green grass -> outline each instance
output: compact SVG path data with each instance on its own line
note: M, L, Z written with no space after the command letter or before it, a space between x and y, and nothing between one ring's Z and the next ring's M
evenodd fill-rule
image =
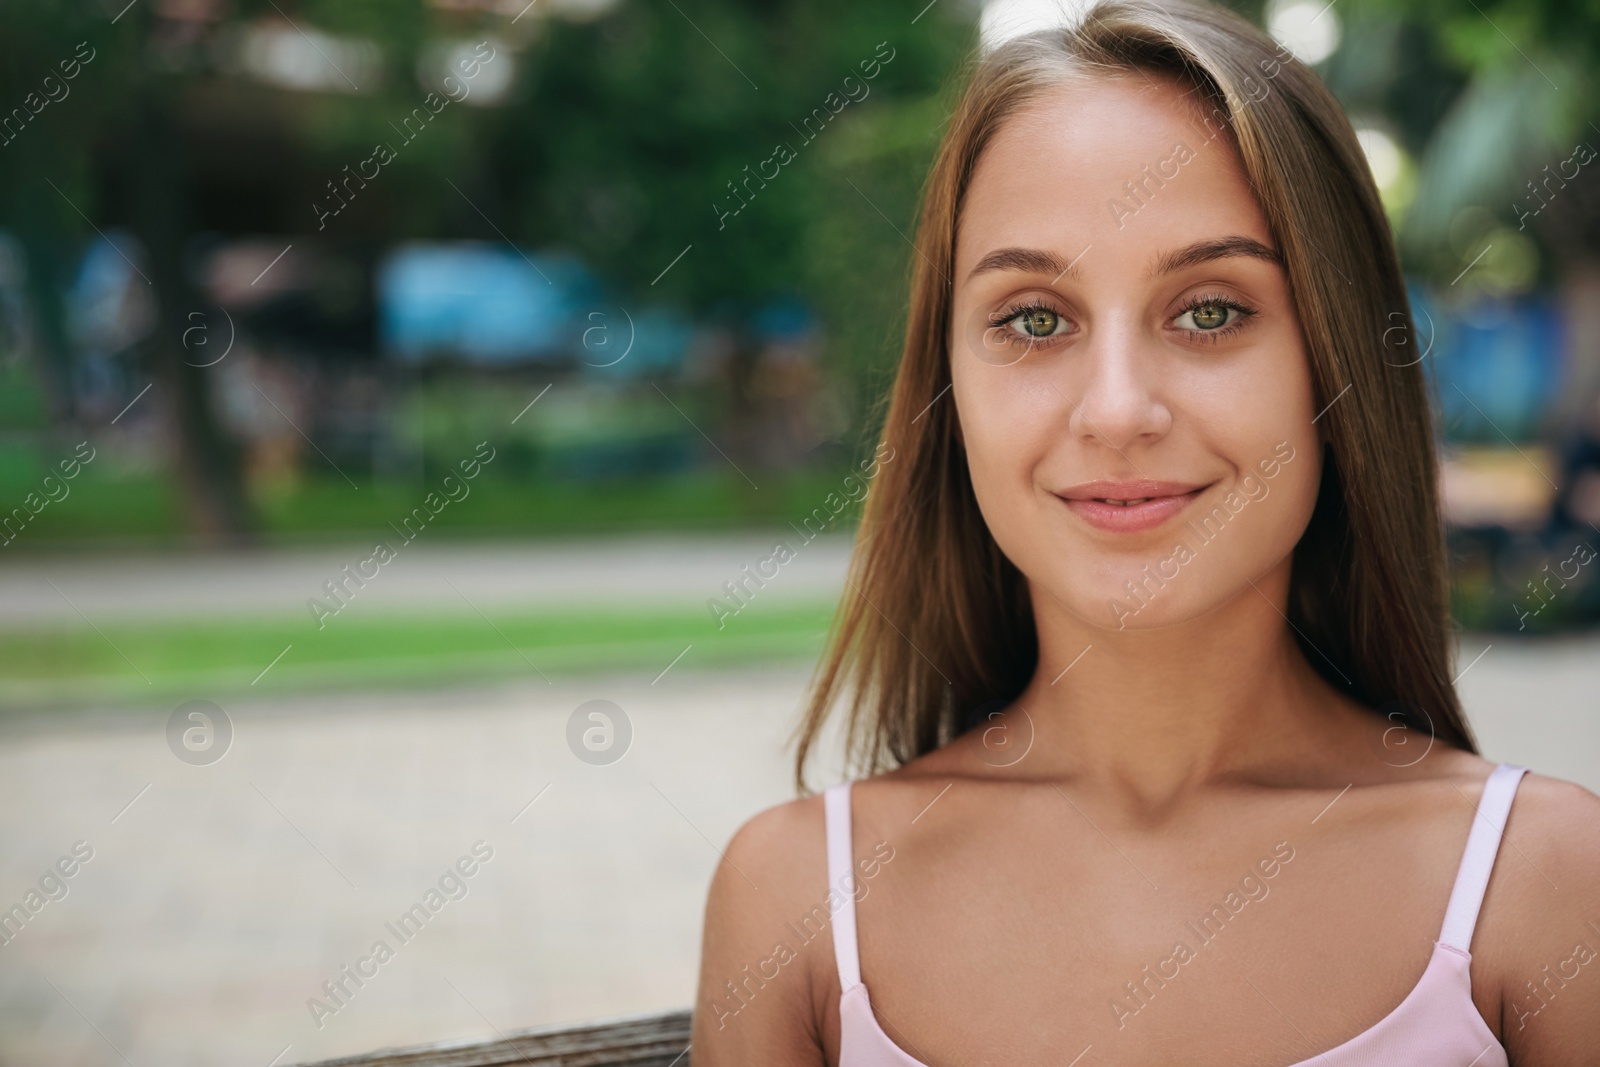
M719 628L704 607L558 611L540 614L366 617L353 612L325 619L321 630L309 619L274 621L250 619L177 620L0 632L0 710L11 712L94 703L156 703L198 698L219 700L242 695L272 696L308 691L459 684L605 670L653 678L689 646L679 668L812 659L820 652L832 612L832 603L761 605L758 601Z

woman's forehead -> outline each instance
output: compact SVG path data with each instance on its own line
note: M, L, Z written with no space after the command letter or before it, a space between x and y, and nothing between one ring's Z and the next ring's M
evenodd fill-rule
M963 201L957 240L957 277L996 247L1047 247L1072 255L1091 244L1102 257L1114 253L1148 260L1151 249L1215 233L1241 233L1271 245L1270 232L1227 130L1214 122L1208 126L1193 94L1173 81L1133 75L1074 80L1048 89L1007 117L991 137L977 163Z

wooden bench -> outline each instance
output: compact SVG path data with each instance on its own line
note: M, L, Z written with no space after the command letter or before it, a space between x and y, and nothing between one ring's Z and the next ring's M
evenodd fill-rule
M301 1067L496 1067L522 1064L537 1067L689 1067L690 1012L685 1010L663 1014L629 1017L577 1025L535 1028L504 1033L492 1040L455 1041L375 1052L321 1061Z

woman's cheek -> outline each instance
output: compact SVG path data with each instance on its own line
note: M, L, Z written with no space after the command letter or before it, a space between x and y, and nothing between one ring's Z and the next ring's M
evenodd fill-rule
M986 367L964 380L957 376L958 407L971 484L982 517L1002 551L1021 567L1028 556L1027 546L1043 532L1041 518L1035 511L1034 473L1049 450L1051 414L1047 398L1030 389L1016 373Z

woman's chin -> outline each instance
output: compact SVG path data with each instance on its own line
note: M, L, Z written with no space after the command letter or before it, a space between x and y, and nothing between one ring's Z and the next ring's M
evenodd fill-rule
M1094 583L1092 592L1085 594L1082 586L1074 586L1072 595L1051 598L1081 621L1097 629L1112 631L1153 630L1191 621L1206 614L1215 604L1199 595L1202 591L1194 588L1178 589L1172 583L1160 588L1150 586L1129 588L1129 583L1125 580L1115 583Z

